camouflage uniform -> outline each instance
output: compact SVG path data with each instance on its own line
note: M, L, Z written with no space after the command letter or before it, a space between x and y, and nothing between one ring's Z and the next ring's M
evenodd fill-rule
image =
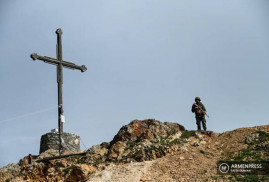
M203 113L199 113L198 111L199 109L197 107L198 104L198 107L204 111L206 111L206 108L205 107L200 101L200 98L199 98L194 100L196 101L196 104L195 102L192 106L192 110L190 110L194 113L195 113L197 128L199 130L201 130L201 121L202 123L203 128L206 132L207 127L206 129L206 123L205 114ZM199 101L198 103L196 100L197 100L199 99Z

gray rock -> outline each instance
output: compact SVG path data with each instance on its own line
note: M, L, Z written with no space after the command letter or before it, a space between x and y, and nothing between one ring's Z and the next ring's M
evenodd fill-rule
M251 133L250 135L244 138L244 142L247 144L251 144L252 143L259 140L259 133Z

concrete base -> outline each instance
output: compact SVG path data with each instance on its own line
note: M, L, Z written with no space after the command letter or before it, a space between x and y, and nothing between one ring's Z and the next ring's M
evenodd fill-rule
M43 152L49 149L59 150L59 133L47 133L41 136L40 149L39 153L41 154ZM61 137L62 139L62 144L63 150L65 150L69 151L73 153L74 152L80 151L80 137L77 135L69 133L62 133Z

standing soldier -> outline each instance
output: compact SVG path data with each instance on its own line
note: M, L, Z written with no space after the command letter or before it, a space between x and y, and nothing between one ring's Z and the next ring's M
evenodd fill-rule
M198 130L201 130L201 123L202 121L202 125L205 132L207 128L206 127L206 121L205 117L206 113L206 109L204 105L201 103L201 99L198 97L195 98L195 102L192 106L192 110L191 110L194 114L195 112L196 122Z

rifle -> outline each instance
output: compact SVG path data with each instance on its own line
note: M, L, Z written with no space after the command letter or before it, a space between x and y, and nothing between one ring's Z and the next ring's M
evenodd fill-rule
M201 110L202 110L202 111L209 119L209 115L205 112L207 111L204 111L198 104L194 104Z

